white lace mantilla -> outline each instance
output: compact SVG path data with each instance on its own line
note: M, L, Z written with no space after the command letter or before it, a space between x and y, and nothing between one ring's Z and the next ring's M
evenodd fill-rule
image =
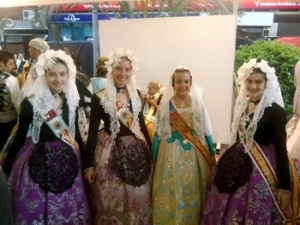
M112 138L115 139L117 135L120 131L120 124L116 111L115 107L116 103L116 88L114 84L113 78L111 73L110 72L107 76L107 80L104 92L103 91L103 96L101 99L100 103L104 109L105 113L108 113L110 116L110 129ZM136 137L140 139L144 139L144 135L140 132L141 130L139 123L139 119L138 116L140 112L142 109L141 100L137 92L136 86L133 78L132 77L130 81L127 85L127 89L129 94L129 98L131 99L133 114L133 121L130 127L130 130L134 133Z
M239 127L242 115L246 114L246 110L248 105L249 99L248 94L247 96L246 82L253 70L253 68L260 68L266 75L267 80L265 89L260 101L255 110L253 117L248 126L245 132L246 138L240 140L245 145L245 152L249 151L253 143L254 135L257 129L257 125L259 120L263 117L265 108L272 106L273 103L276 103L282 107L283 107L283 101L282 97L279 83L277 78L275 74L275 69L270 67L267 62L263 60L259 62L255 59L251 59L248 63L244 63L238 70L238 81L240 85L240 91L235 103L233 119L231 130L231 145L236 141L238 129Z

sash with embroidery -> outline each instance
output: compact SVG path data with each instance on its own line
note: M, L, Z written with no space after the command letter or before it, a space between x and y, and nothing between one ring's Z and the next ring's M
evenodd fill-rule
M300 187L298 178L295 167L293 163L289 157L290 173L291 171L292 188L291 192L292 196L291 207L287 210L281 209L276 198L277 183L278 183L275 172L274 171L265 155L255 141L253 144L249 152L249 155L267 185L275 204L277 208L284 220L282 224L289 225L293 225L300 224L300 217L299 213L300 207Z
M69 134L69 128L61 117L56 113L54 109L50 109L46 114L42 115L44 121L55 135L56 136L64 142L69 145L73 148L79 149L79 147L77 141L72 139L70 135ZM33 103L33 96L32 96L28 98L30 101L32 105Z
M182 117L176 110L174 106L170 100L169 102L170 120L173 125L185 141L188 141L194 148L198 150L198 151L202 156L207 165L207 166L211 171L210 154L208 150L202 143L199 139L199 138L195 136L192 130L188 125L184 119Z
M123 107L121 102L119 101L117 101L116 104L116 109L118 118L126 127L130 128L133 121L133 115L131 111L126 107Z

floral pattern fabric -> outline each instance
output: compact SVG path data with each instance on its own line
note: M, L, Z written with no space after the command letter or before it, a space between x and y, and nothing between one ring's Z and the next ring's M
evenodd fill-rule
M91 184L91 187L95 209L95 224L100 225L122 224L125 225L151 225L151 201L150 197L151 173L149 175L146 183L138 187L135 187L124 182L117 176L113 169L111 157L112 157L112 151L114 142L111 136L104 131L99 133L97 145L95 153L95 182ZM125 145L136 143L136 137L130 136L128 140L121 139Z
M263 178L260 174L257 168L253 165L253 170L249 178L247 183L240 187L233 193L220 193L215 185L211 183L211 184L201 224L206 225L282 225L282 218L276 207L269 190ZM265 146L260 146L262 150L268 159L275 172L276 170L276 152L273 145L269 145ZM223 155L227 155L226 151ZM213 180L215 175L214 174L212 180Z
M8 178L8 185L11 193L12 207L13 223L16 224L49 225L91 225L92 223L88 202L83 185L83 181L81 172L78 173L71 188L68 189L61 193L57 194L45 191L40 188L38 183L33 181L29 174L29 170L28 161L35 144L33 143L31 138L28 138L16 158L11 172ZM78 158L78 162L80 162L79 153L76 149L72 149ZM81 168L80 163L78 163L78 167Z
M153 224L158 225L174 224L187 225L198 225L203 211L206 194L206 187L209 180L208 171L205 171L206 166L203 158L197 150L191 147L187 149L183 146L184 143L181 136L174 138L177 133L172 126L172 137L166 140L162 138L158 147L158 153L153 181L152 195L153 209ZM179 111L186 122L192 127L193 127L192 113L184 109Z

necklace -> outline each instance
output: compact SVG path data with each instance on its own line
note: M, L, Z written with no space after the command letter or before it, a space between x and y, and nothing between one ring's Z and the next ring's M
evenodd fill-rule
M182 100L181 100L175 95L174 94L175 99L180 102L180 107L184 108L183 107L185 106L184 102L189 98L189 94L186 99Z
M260 101L260 99L256 101L254 101L250 99L249 105L249 109L253 109Z
M120 87L114 86L116 87L116 91L117 93L122 94L125 92L126 86L126 84L124 87Z

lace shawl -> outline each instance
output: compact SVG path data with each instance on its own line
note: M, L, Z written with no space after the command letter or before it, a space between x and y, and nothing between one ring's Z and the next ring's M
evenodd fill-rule
M120 130L120 123L117 116L116 109L116 89L113 78L112 72L111 72L107 74L107 80L103 94L103 96L101 99L100 103L104 109L105 113L108 113L110 116L110 129L112 138L115 139ZM133 117L133 121L130 127L130 130L134 133L136 137L140 139L144 139L144 138L143 134L139 131L141 130L139 123L139 119L138 117L139 113L142 109L141 100L137 92L137 90L135 82L134 75L132 75L128 83L126 84L129 95L129 99L130 99L132 103Z
M258 121L263 117L265 108L272 106L272 103L276 103L282 107L284 107L279 83L277 78L275 74L275 69L268 66L267 62L263 60L260 62L256 62L256 59L253 59L249 62L243 64L238 71L238 81L240 85L240 91L235 103L233 119L231 130L231 145L236 141L238 129L242 115L246 113L246 109L248 105L249 99L246 88L246 81L252 73L253 68L259 68L266 73L267 81L265 90L260 101L255 109L253 117L248 126L246 131L247 139L247 143L244 143L244 140L241 140L245 147L245 152L249 151L253 143L254 134L256 132Z
M33 105L33 119L32 126L33 124L32 136L33 142L37 143L39 140L41 126L45 119L41 116L46 114L52 108L53 102L53 95L48 86L46 80L45 75L45 71L53 66L53 58L59 58L65 62L67 66L68 70L68 79L65 86L63 91L67 100L69 111L69 115L68 119L69 125L69 133L72 139L76 138L75 137L75 125L76 109L78 105L79 101L79 96L75 82L76 72L76 68L73 61L71 57L64 52L60 50L57 51L53 50L49 50L40 55L33 71L37 74L37 78L34 81L31 88L31 92L29 92L28 96L34 96Z
M206 145L205 136L209 136L212 135L211 127L207 111L204 103L202 97L202 90L198 88L194 80L193 81L191 87L191 91L190 95L191 99L191 106L193 114L192 116L194 125L193 129L195 130L197 135L200 139L202 143ZM161 103L158 108L157 115L157 119L155 123L155 130L160 139L166 139L171 137L171 125L169 115L170 114L169 109L169 102L172 98L173 94L172 92L173 88L170 83L168 88L167 87L162 98Z

